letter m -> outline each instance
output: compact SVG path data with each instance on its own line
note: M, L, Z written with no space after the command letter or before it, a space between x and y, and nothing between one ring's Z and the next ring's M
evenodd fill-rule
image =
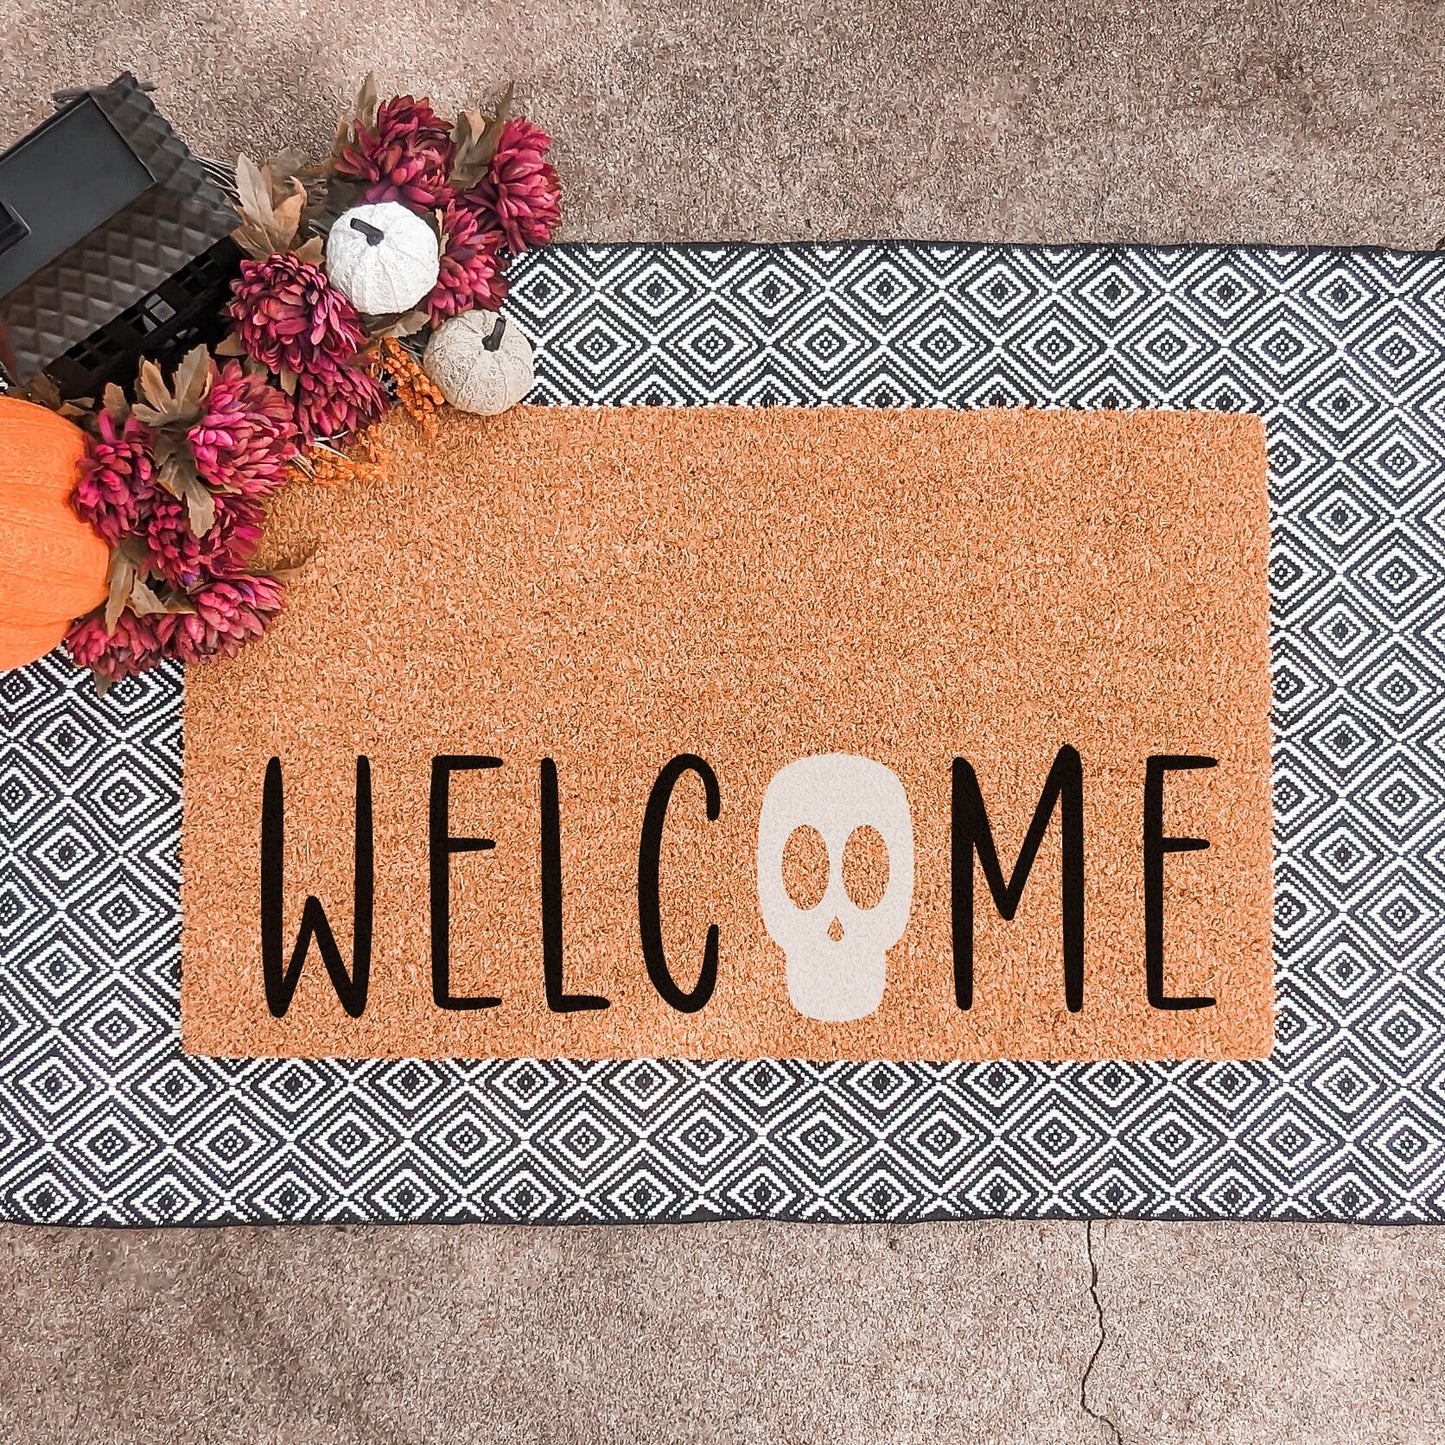
M290 1007L313 938L344 1010L351 1018L360 1018L366 1006L372 945L374 876L372 799L369 760L364 756L357 758L355 816L353 967L348 973L321 902L309 895L303 906L300 928L289 962L284 962L284 805L282 772L279 758L269 760L264 781L261 828L260 903L263 975L268 1009L275 1018L284 1017Z
M968 1010L972 1006L974 961L974 857L981 863L994 906L1005 921L1014 919L1030 872L1056 806L1062 804L1062 918L1065 1001L1069 1012L1081 1011L1083 1000L1084 962L1084 843L1081 757L1075 748L1064 744L1054 759L1010 879L1004 878L976 772L966 760L956 757L953 764L951 889L955 995L958 1008Z

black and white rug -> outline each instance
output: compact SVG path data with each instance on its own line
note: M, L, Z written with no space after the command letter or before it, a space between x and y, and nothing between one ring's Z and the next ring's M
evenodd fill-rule
M538 400L562 403L1153 407L1249 410L1266 418L1271 466L1277 1023L1275 1054L1262 1063L937 1064L214 1061L181 1055L178 1026L181 674L170 670L115 688L103 701L58 657L0 677L0 1217L90 1225L365 1220L645 1221L737 1217L898 1220L999 1215L1445 1221L1445 542L1445 258L1374 251L995 247L866 243L830 246L563 246L536 253L518 270L511 311L538 343Z

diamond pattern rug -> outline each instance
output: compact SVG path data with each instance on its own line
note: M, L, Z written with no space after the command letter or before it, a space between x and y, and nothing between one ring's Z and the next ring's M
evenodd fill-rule
M11 1220L108 1224L353 1220L645 1221L736 1217L896 1220L994 1215L1445 1221L1445 757L1445 486L1445 257L1366 251L1004 247L863 243L831 246L562 246L529 255L516 274L512 312L538 343L538 400L577 403L1137 406L1250 410L1265 417L1271 462L1277 1021L1275 1054L1263 1063L944 1064L211 1060L182 1056L178 1031L180 675L162 670L99 699L58 657L0 677L0 1216Z

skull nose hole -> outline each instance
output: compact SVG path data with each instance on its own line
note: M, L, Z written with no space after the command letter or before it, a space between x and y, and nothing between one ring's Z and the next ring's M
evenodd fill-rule
M835 917L830 924L827 935L830 940L835 943L841 942L844 936L844 930L839 919Z

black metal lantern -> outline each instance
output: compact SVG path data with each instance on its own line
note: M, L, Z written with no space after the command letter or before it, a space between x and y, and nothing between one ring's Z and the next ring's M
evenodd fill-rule
M58 96L59 111L0 156L0 368L12 384L23 384L44 371L67 397L96 396L107 381L129 382L142 355L170 361L192 345L219 340L226 291L241 256L228 234L237 224L236 211L201 163L179 139L129 72L108 86Z

